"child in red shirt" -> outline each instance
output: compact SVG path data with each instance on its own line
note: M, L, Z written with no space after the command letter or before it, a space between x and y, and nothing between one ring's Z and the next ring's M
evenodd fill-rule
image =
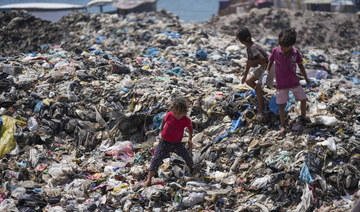
M170 108L170 112L167 113L162 122L161 127L161 138L156 150L150 166L148 176L146 182L144 183L144 187L150 186L152 178L159 167L163 162L164 159L170 156L170 152L174 152L183 158L191 171L194 163L189 152L181 141L182 141L184 130L187 126L189 133L188 144L191 149L192 145L192 137L193 129L190 118L186 116L187 110L187 100L184 98L176 98Z

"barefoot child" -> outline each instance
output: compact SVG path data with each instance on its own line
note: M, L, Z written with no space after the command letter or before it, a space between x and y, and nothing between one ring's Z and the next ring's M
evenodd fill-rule
M298 49L294 48L293 46L296 41L297 34L294 28L284 30L279 34L278 38L279 46L274 48L269 58L270 62L268 63L267 70L270 70L275 61L276 87L276 103L279 104L279 111L281 126L280 134L284 134L285 130L285 111L286 103L289 99L289 91L292 91L296 100L301 102L301 107L300 105L301 113L300 120L302 123L306 123L306 102L307 98L305 93L300 85L299 80L296 74L296 66L297 64L308 85L310 83L303 65L301 55Z
M150 166L148 176L146 182L144 183L144 187L150 186L152 178L159 167L163 163L163 159L164 159L170 156L170 152L174 152L183 158L191 171L194 163L189 152L181 141L182 141L184 130L187 126L189 133L188 144L191 149L192 145L192 135L193 129L190 118L186 116L187 110L187 100L184 98L176 98L170 108L170 112L166 114L161 125L161 138L156 150Z
M242 27L241 29L237 31L236 36L239 41L247 47L247 54L248 58L245 71L241 82L244 83L244 82L256 91L256 94L258 102L259 110L259 114L262 115L264 109L263 96L263 91L261 86L263 79L265 70L268 60L268 55L262 47L252 41L251 33L246 27ZM265 74L266 75L268 74L268 76L265 80L268 86L272 86L274 78L274 71L273 68L270 72ZM247 76L251 67L255 68L253 72L248 78Z

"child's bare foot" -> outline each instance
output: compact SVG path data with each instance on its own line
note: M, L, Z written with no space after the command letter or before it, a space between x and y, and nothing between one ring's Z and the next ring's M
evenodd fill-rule
M279 134L285 134L286 133L286 129L284 127L280 127L282 128L280 129Z
M151 185L151 180L146 180L143 186L145 188Z
M277 134L277 137L282 138L284 137L286 133L286 129L283 127L282 126L280 130Z

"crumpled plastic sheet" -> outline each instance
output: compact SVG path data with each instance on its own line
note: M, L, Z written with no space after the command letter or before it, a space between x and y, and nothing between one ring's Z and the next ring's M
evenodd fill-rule
M146 54L143 56L150 57L154 57L158 55L159 53L160 55L160 51L157 51L159 50L155 47L150 47L146 50Z
M279 162L277 161L283 161L287 163L291 163L291 156L289 152L287 151L282 151L278 153L280 154L276 156L272 159L273 158L267 158L265 162L268 166L269 165Z
M332 152L336 153L336 149L337 150L335 141L333 137L331 137L326 140L322 142L317 143L317 145L327 146Z
M191 193L188 197L184 197L182 201L182 206L185 207L190 207L194 205L198 204L204 201L205 197L206 194L204 193L200 193L195 192Z
M304 182L311 184L313 184L314 181L312 177L308 167L306 163L304 162L301 170L300 173L299 179Z
M165 113L160 113L155 116L153 118L154 130L155 128L160 129L162 121L165 115Z
M230 130L228 130L232 133L236 131L236 129L237 129L241 126L242 122L241 118L242 120L241 112L239 112L239 116L240 115L238 119L236 120L232 120L232 126Z
M1 158L6 154L12 150L16 145L15 136L14 138L15 130L16 119L13 118L9 116L3 116L1 117L2 121L2 126L0 132L0 137L1 135L0 142L0 158Z
M179 76L183 74L184 71L183 70L181 67L176 67L174 68L170 69L172 70L163 70L164 74L165 73L171 74Z
M303 192L301 199L302 200L298 206L296 208L294 212L306 212L307 210L312 204L314 200L314 197L312 191L310 190L308 185L305 185L305 189L304 187Z
M266 187L266 186L271 180L271 176L267 175L267 176L260 178L255 179L250 186L250 188L254 190L258 190L262 188Z
M200 51L196 52L196 58L199 60L206 60L207 58L207 52L204 50L198 50Z
M274 113L274 114L279 115L279 106L276 102L276 95L274 94L271 99L269 103L269 110ZM292 93L293 92L289 92L289 98L290 100L286 102L285 112L287 112L291 106L292 106L295 101L295 99Z

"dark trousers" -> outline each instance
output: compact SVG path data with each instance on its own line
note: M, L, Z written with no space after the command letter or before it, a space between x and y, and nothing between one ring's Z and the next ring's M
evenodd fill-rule
M162 165L164 159L170 157L170 152L173 152L182 157L185 161L188 167L192 168L193 166L193 161L191 156L189 152L185 147L185 146L182 142L172 143L168 142L163 139L161 139L158 145L151 163L150 167L150 171L157 171L160 165Z

